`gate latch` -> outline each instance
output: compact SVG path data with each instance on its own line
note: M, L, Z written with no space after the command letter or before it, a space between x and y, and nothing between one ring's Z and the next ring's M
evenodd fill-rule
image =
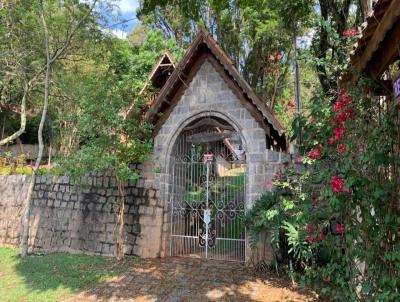
M207 224L209 224L211 220L211 213L210 209L205 209L204 212L204 222Z

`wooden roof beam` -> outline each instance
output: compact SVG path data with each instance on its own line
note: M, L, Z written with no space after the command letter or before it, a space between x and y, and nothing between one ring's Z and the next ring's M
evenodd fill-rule
M393 62L400 57L400 18L394 25L391 31L388 32L384 41L380 45L379 49L375 52L371 60L367 66L366 70L374 79L378 80L383 73L389 66Z
M389 7L385 10L385 14L382 18L371 39L359 59L356 63L354 67L359 72L352 78L353 82L357 81L371 59L374 53L379 48L379 44L383 41L387 32L391 29L393 25L400 16L400 0L392 0Z

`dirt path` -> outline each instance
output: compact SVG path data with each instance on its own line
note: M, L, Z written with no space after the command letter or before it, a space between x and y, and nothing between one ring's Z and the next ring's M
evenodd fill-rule
M163 259L142 260L127 272L121 276L113 278L98 287L67 300L70 302L93 301L134 301L153 302L166 301L170 302L177 301L186 301L190 302L199 301L286 301L298 302L315 301L315 296L311 293L292 286L288 280L273 277L269 278L256 277L252 271L239 264L213 261L203 261L198 259L178 258L167 258Z

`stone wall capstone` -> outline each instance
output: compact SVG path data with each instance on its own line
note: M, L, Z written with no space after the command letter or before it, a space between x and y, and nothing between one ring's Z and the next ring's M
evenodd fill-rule
M117 232L117 205L119 197L118 190L114 179L109 172L90 173L83 177L75 178L67 176L38 176L34 191L30 222L29 250L33 252L64 252L109 255L114 255ZM8 176L0 176L0 245L7 246L18 246L20 242L22 206L27 194L30 176L20 175L12 175ZM141 235L140 216L144 216L142 208L150 205L152 199L156 194L153 188L144 188L144 182L142 178L134 182L130 182L125 185L125 254L132 255L141 255L137 240ZM136 166L141 169L141 164Z

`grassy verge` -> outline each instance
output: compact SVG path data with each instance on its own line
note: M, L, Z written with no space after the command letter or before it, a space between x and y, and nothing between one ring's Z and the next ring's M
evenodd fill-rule
M129 257L122 261L118 261L114 258L96 256L76 255L70 255L61 253L42 256L30 256L24 259L20 258L17 249L7 248L0 248L0 301L12 302L10 301L38 302L59 301L67 298L76 293L92 287L102 282L109 277L123 273L131 266L138 262L138 258Z

